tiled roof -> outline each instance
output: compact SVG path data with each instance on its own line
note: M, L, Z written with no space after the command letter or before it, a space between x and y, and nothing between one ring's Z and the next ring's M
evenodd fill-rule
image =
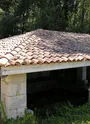
M46 64L55 63L67 62L76 61L83 61L90 60L90 35L86 34L81 34L62 32L39 29L38 30L32 31L24 34L11 37L3 39L0 40L0 66L9 66L22 65L41 64L48 63Z

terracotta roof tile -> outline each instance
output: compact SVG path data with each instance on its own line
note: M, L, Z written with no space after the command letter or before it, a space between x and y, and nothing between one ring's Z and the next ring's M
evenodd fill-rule
M57 63L57 62L61 63L62 62L79 61L83 61L90 60L90 35L86 34L70 33L63 32L53 31L39 29L34 31L33 31L25 33L25 34L15 36L3 39L0 40L0 66L9 66L22 65L39 64L49 63L47 64L53 63Z

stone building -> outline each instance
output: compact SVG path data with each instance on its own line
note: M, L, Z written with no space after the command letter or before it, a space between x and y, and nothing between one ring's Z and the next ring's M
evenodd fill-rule
M15 118L18 116L22 116L24 113L24 111L27 107L27 84L28 86L28 92L32 92L29 90L29 86L27 83L27 73L29 73L29 78L31 75L31 73L36 74L34 73L43 72L47 72L46 76L47 75L49 74L47 73L53 70L61 70L75 68L77 69L76 77L78 81L82 81L86 84L85 85L89 82L90 78L89 79L90 53L90 35L86 34L69 33L65 32L51 31L40 29L34 31L28 32L24 34L19 35L3 39L0 40L0 65L1 95L1 100L4 104L7 117L10 118L12 117ZM52 86L52 82L48 84ZM89 85L88 87L88 92L89 90ZM41 90L40 87L39 90ZM35 79L35 74L34 77Z

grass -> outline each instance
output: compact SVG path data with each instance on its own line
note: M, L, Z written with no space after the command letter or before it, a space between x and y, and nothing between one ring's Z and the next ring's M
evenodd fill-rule
M18 118L18 116L16 120L12 119L8 119L5 123L2 124L90 124L90 100L89 102L83 105L76 107L75 107L69 103L65 104L57 104L50 106L49 105L46 110L46 107L42 109L37 110L36 108L35 112L35 115L33 115L27 112L25 112L25 116L22 118Z
M48 118L44 119L42 124L90 124L90 102L88 102L88 103L82 106L77 107L73 107L69 102L67 105L61 105L56 108L56 112L55 115L50 116L52 117L46 117Z

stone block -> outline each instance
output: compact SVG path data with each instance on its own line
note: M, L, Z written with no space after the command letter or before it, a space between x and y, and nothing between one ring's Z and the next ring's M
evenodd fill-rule
M13 76L9 76L4 79L2 79L1 84L1 93L2 93L8 96L14 96L22 94L26 94L26 78L25 74L20 75L19 76L17 75ZM15 78L16 76L16 80Z
M26 107L26 95L22 95L11 97L5 96L3 93L2 97L3 96L2 100L5 105L5 108L9 110L20 109L18 108Z
M22 117L24 116L25 110L27 108L24 107L22 108L20 108L16 110L16 112L17 116Z
M27 103L26 87L26 82L27 84L26 79L26 74L20 74L18 75L10 75L6 77L2 77L1 82L1 100L4 104L5 111L8 118L16 118L18 116L22 116L24 115L24 111L26 107Z
M14 75L10 75L6 77L6 82L8 83L12 83L17 84L22 82L26 82L26 74L18 74Z
M16 112L16 110L7 110L6 113L8 118L16 118L17 117Z

